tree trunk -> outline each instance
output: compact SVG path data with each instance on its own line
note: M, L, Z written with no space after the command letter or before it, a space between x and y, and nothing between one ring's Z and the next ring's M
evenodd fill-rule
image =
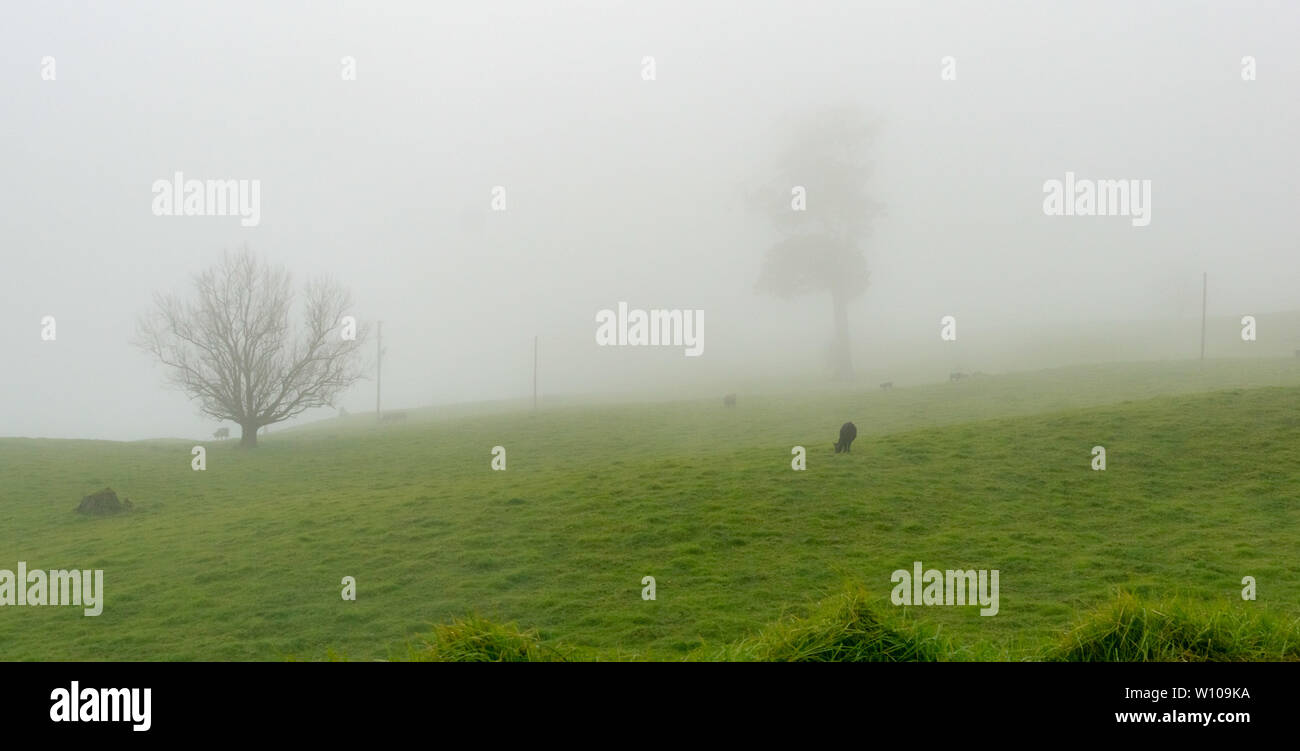
M850 341L848 327L847 300L842 293L832 290L833 307L835 320L834 359L835 379L840 380L850 380L853 376Z
M255 448L257 445L257 433L259 426L253 422L246 424L241 424L241 435L240 448Z

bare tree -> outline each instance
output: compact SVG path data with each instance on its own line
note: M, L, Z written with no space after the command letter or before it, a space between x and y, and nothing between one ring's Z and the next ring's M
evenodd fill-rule
M767 249L757 289L784 298L825 291L831 296L835 334L831 351L836 378L849 379L853 372L849 331L848 304L866 290L869 280L863 245L870 232L872 219L882 210L871 198L866 185L870 172L864 153L875 137L876 128L855 109L845 108L822 112L798 126L777 160L772 178L750 198L770 218L782 238ZM795 188L803 188L803 205L796 207Z
M343 318L352 310L351 296L344 287L328 279L316 279L305 285L302 320L291 321L293 295L288 271L262 262L247 248L237 253L226 252L218 263L195 277L197 298L187 302L175 295L155 294L155 308L140 319L136 344L169 368L169 381L198 401L201 412L220 420L229 420L242 426L241 446L256 447L258 428L290 419L310 408L333 405L334 398L362 377L361 349L367 334L365 325L358 324L353 338L345 338Z

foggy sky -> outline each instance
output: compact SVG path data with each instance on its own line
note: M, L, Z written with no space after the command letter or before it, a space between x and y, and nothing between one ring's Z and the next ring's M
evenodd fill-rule
M0 45L0 435L129 439L208 435L217 425L164 383L164 370L128 344L155 291L189 292L192 277L225 251L245 244L302 280L326 272L349 286L366 321L385 321L384 402L391 409L530 395L533 336L541 337L543 395L702 389L757 374L817 374L832 322L828 295L782 301L754 292L764 249L777 239L768 220L745 206L744 191L769 179L791 124L830 107L856 106L881 125L871 152L873 196L885 208L866 247L872 285L849 309L857 367L887 375L910 351L936 347L943 314L1002 343L1118 321L1199 317L1201 272L1211 276L1211 317L1300 309L1297 229L1300 58L1294 50L1300 7L1292 3L991 2L987 3L703 2L677 3L28 3L6 10ZM595 313L621 301L634 307L706 310L705 353L594 346ZM1134 228L1125 217L1045 217L1042 184L1069 171L1082 178L1152 180L1151 224ZM243 228L236 217L156 217L150 185L179 171L188 178L261 180L261 225ZM364 381L339 400L353 412L374 408L374 381ZM40 320L56 316L58 340L40 341ZM508 210L490 211L491 189L507 189ZM1257 59L1258 79L1241 80L1242 57ZM344 56L357 59L356 81L340 80ZM956 58L956 81L939 79L944 56ZM41 60L56 59L57 81L41 80ZM657 80L640 77L645 56L655 57ZM978 359L977 343L963 343L963 358Z

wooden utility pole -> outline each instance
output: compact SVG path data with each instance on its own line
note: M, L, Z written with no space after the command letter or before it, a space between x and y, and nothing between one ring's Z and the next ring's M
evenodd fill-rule
M538 338L535 334L534 345L534 362L533 385L533 410L536 411L537 407L537 381L538 359Z
M1208 285L1208 272L1203 272L1203 293L1202 316L1201 339L1201 349L1200 358L1203 364L1205 356L1206 309L1206 305Z
M376 391L376 414L377 418L381 418L381 399L382 377L382 358L383 354L382 343L382 321L378 321L377 351L377 368Z

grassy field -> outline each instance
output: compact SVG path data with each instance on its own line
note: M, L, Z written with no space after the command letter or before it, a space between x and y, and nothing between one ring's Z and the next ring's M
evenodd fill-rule
M1141 597L1172 597L1295 621L1300 614L1300 361L1279 359L1105 365L993 376L889 391L841 389L741 393L736 409L724 409L720 400L652 404L552 405L536 413L499 407L482 413L414 412L407 423L380 427L371 417L355 416L270 435L255 452L209 441L206 472L191 471L190 441L118 442L0 438L0 568L104 568L106 603L99 618L70 607L0 607L0 660L257 660L395 657L436 624L471 613L536 629L544 643L579 657L666 659L712 654L855 583L874 595L878 612L902 610L888 604L891 572L921 560L926 567L1000 570L1000 613L980 618L977 608L915 607L908 614L961 647L953 659L1032 659L1121 588ZM90 519L72 512L81 497L107 485L134 501L132 513ZM832 455L831 444L846 419L860 429L851 455ZM791 446L808 448L807 471L791 471ZM508 470L490 471L491 448L506 447ZM1090 470L1092 446L1107 448L1107 471ZM1258 601L1241 601L1241 578L1258 580ZM641 600L641 578L657 577L657 601ZM357 578L357 601L339 598L343 576Z

